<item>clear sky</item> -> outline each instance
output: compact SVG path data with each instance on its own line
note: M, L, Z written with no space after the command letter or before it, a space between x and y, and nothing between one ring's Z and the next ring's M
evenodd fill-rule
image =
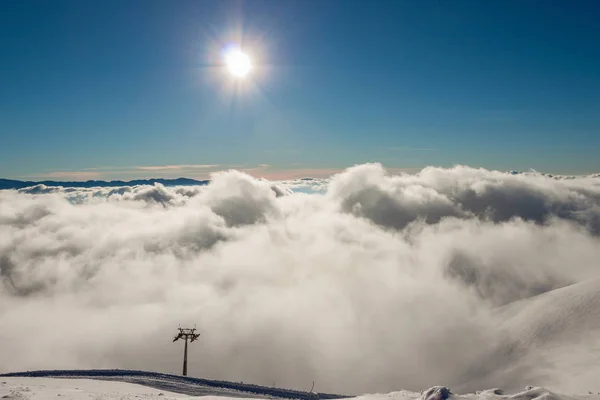
M428 165L451 166L457 163L496 169L533 169L556 173L600 172L600 1L389 0L157 1L148 0L46 1L13 0L0 2L0 176L7 178L127 178L157 176L203 177L209 170L234 167L273 177L323 174L358 163L378 161L388 167L412 169ZM252 58L253 68L247 78L237 80L223 71L222 48L236 42Z

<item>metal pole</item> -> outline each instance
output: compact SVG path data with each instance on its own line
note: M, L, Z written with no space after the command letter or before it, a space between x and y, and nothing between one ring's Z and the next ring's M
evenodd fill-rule
M183 376L187 376L187 358L188 344L188 340L186 336L185 341L184 353L183 368Z

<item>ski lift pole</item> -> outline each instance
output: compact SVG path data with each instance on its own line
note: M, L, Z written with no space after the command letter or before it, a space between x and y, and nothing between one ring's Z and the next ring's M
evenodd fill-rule
M187 376L187 360L188 344L188 340L186 336L185 341L184 351L183 368L183 376Z
M195 334L196 328L191 329L178 327L179 331L175 337L173 341L174 342L182 338L185 342L184 348L183 369L183 376L187 376L187 369L188 341L193 342L199 338L200 334L196 333Z

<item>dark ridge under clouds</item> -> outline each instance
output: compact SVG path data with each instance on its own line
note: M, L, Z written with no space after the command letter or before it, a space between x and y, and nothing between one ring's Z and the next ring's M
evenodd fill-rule
M157 178L152 179L139 179L127 181L117 180L108 181L100 180L74 181L54 181L50 180L40 181L25 181L6 179L0 179L0 189L19 189L38 186L55 187L84 188L99 187L119 187L126 186L149 185L153 185L157 183L167 186L196 185L204 185L208 184L208 180L198 180L186 178L167 179Z
M170 342L176 326L197 324L203 336L190 347L190 375L303 389L315 380L320 391L354 393L422 388L444 383L457 390L476 390L494 384L509 389L531 384L555 388L592 387L600 370L588 357L600 350L600 325L584 322L587 309L576 302L581 298L594 305L600 291L600 179L595 176L560 178L534 173L509 173L459 166L448 169L429 167L416 174L388 174L380 164L358 165L328 179L269 182L235 171L216 173L206 185L169 187L162 184L83 188L41 185L0 192L0 348L0 371L66 368L125 368L178 372L181 349ZM533 312L541 297L552 313ZM563 312L559 295L568 297L571 312ZM35 329L44 332L33 341L26 333ZM570 330L566 317L582 328ZM586 353L573 351L573 346L585 346Z

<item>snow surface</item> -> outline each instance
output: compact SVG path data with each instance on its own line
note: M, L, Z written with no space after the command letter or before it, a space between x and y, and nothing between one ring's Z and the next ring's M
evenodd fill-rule
M480 374L471 374L470 378L479 385L491 385L513 388L514 382L524 383L520 377L524 371L536 371L535 384L550 387L558 387L562 391L570 393L600 392L600 377L598 373L598 361L600 357L600 279L590 279L499 307L496 311L496 316L500 329L504 331L505 339L484 359L479 361ZM497 373L505 366L510 366L513 374L506 374L506 367L501 374Z
M78 379L92 379L122 382L145 385L157 389L195 396L215 395L229 397L282 398L308 400L313 400L316 394L322 400L345 398L353 396L325 393L321 392L315 393L276 387L268 387L249 383L214 380L144 371L109 369L101 369L99 370L51 370L33 371L1 374L0 378L9 377L43 378Z
M183 394L155 389L147 386L122 382L86 379L82 379L27 377L3 377L0 383L0 398L8 400L55 400L59 398L67 400L167 400L183 398L193 399L196 397ZM399 391L386 394L366 394L352 399L359 400L596 400L600 399L600 394L593 394L582 396L570 396L554 393L542 388L528 387L523 391L512 395L503 393L501 389L490 389L473 394L461 395L454 394L448 389L442 386L436 386L422 392ZM224 396L204 395L202 400L240 400L237 398Z
M0 398L7 400L55 400L59 399L70 400L109 400L113 399L124 400L162 400L186 397L186 395L158 390L150 387L122 382L105 381L86 379L64 379L17 377L3 377L0 381Z

